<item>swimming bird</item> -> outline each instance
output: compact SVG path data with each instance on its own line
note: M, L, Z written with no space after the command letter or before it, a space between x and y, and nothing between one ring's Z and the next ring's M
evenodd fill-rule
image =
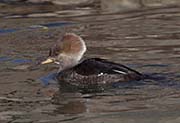
M57 78L58 82L59 81L60 85L64 85L68 87L69 86L74 87L80 89L91 90L99 88L103 88L107 85L114 83L123 82L127 82L133 80L139 80L143 78L143 76L141 73L126 66L121 64L112 62L105 59L97 58L90 58L83 60L81 60L83 56L86 51L86 45L83 39L79 36L73 33L66 33L51 49L50 47L48 59L40 63L42 64L53 63L59 64L59 68Z

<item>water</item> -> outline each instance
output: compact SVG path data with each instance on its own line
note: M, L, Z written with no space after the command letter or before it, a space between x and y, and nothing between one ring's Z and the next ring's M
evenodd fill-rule
M1 13L0 26L1 45L0 46L0 89L0 121L4 122L21 123L29 123L34 122L39 123L80 122L101 122L108 123L123 122L134 123L138 122L147 123L155 122L162 123L176 123L180 122L180 108L180 89L180 40L179 21L180 7L165 7L163 8L145 9L134 12L101 13L100 10L92 8L84 9L79 9L77 13L73 10L68 10L57 13L57 11L48 12L51 17L47 16L47 12L43 16L33 16L33 10L26 14L16 13L13 14ZM39 65L34 65L42 59L47 57L49 47L53 45L56 40L66 32L73 32L80 35L85 39L88 50L84 57L99 57L127 65L137 70L150 76L151 79L141 80L143 81L116 84L113 88L100 93L83 94L76 92L59 92L57 83L54 78L58 66L54 65L49 65L45 66ZM33 68L29 68L32 64Z

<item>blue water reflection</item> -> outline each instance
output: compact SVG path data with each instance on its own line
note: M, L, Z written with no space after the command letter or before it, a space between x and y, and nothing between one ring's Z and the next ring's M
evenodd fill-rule
M0 29L0 34L8 33L12 33L18 31L20 29Z
M13 64L17 64L30 63L32 62L32 60L24 59L17 58L17 59L6 56L1 56L0 58L0 62L9 62Z
M36 29L40 28L47 29L53 27L59 27L69 25L74 24L76 23L68 22L53 22L51 23L41 24L37 25L33 25L25 28L21 28L9 29L0 29L0 34L12 33L18 31L32 29Z
M10 58L5 56L1 56L3 57L0 57L0 62L10 61L12 59Z
M16 60L12 60L11 62L17 64L28 63L33 62L31 60L23 59L14 59Z
M39 79L45 87L46 86L47 86L51 84L57 84L56 78L57 74L58 73L48 73L50 74L40 77Z

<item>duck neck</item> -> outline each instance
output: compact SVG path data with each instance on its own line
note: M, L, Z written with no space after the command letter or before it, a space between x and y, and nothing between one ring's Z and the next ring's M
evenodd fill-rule
M60 58L59 63L58 61L59 65L59 69L58 72L60 72L64 70L69 69L75 66L79 63L79 60L76 58L71 57L67 56L63 56L63 58Z

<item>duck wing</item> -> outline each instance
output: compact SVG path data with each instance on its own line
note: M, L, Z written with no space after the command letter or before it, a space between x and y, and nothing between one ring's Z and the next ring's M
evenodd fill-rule
M88 76L89 75L107 74L121 74L125 75L130 74L134 74L138 76L142 76L142 74L137 71L134 70L124 65L108 61L104 59L96 58L92 58L84 60L81 63L74 67L74 70L79 74Z

